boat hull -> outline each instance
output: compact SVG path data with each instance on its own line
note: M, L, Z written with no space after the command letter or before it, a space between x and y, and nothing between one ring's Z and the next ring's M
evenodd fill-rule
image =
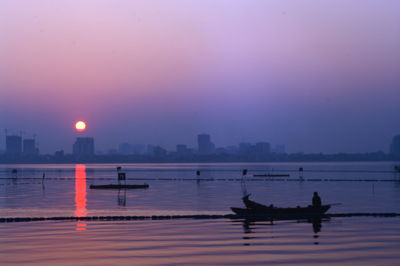
M311 217L322 216L325 212L329 210L330 205L322 205L321 207L317 208L311 206L307 207L285 208L267 207L260 209L239 208L233 207L231 209L234 213L242 217L251 218L263 217L280 218L306 218Z

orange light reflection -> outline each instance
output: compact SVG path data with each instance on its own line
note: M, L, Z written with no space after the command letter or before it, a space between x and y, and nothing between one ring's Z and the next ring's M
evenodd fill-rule
M86 166L84 165L78 164L76 165L75 174L75 205L76 209L74 213L76 217L86 217L87 215L86 202L87 201L86 196ZM79 220L78 221L78 222L76 230L86 230L86 224Z

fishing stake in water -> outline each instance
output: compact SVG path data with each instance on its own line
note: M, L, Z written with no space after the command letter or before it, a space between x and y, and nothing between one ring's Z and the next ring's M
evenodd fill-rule
M303 167L300 167L299 170L299 178L302 182L304 180L303 171Z
M242 174L241 185L243 196L244 197L248 195L247 189L246 187L245 178L247 174L247 169L243 169Z

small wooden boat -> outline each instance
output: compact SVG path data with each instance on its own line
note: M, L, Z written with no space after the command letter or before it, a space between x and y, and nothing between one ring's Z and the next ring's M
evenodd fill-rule
M243 201L246 207L247 208L241 208L231 207L232 211L240 216L248 218L261 217L275 217L297 218L306 217L319 216L323 215L327 211L328 211L331 205L323 205L318 207L310 205L306 207L299 207L301 206L285 208L277 207L272 205L268 206L249 200L247 196L243 197Z
M147 184L108 184L106 185L90 185L90 189L145 189L149 188L149 185Z
M324 214L331 206L329 205L323 205L319 208L315 208L311 206L305 207L286 208L272 207L268 209L261 210L257 210L245 208L241 208L231 207L232 211L237 214L241 216L248 217L292 217L294 218L299 217L319 216Z

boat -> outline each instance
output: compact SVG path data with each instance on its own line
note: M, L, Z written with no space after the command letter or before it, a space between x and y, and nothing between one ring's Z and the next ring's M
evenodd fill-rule
M90 185L90 189L145 189L149 188L149 185L145 183L146 184L116 184L98 185Z
M265 217L278 218L297 218L310 217L321 216L328 211L331 205L322 205L318 207L310 205L303 207L298 206L296 207L290 207L286 208L276 207L272 205L268 206L249 200L249 194L242 198L246 208L241 208L231 207L231 210L238 215L242 217L249 218Z

